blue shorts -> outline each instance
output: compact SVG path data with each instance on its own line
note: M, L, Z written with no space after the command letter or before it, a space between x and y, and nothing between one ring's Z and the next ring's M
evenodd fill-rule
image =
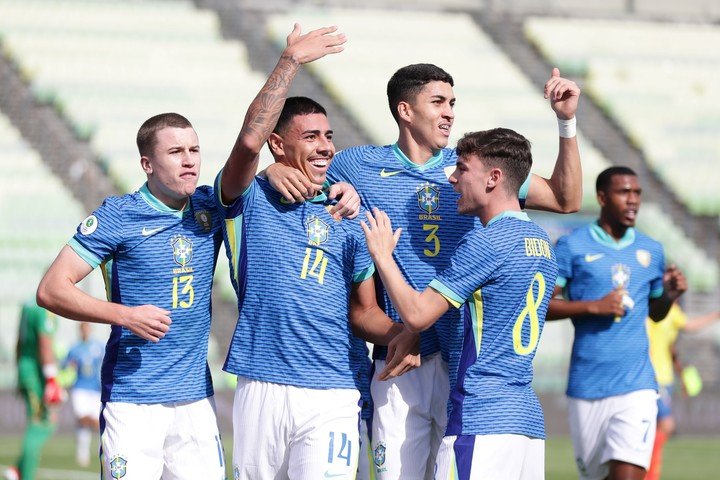
M673 384L669 385L659 385L659 396L657 402L658 409L658 413L657 418L660 419L666 418L672 415L672 410L671 406L672 402Z

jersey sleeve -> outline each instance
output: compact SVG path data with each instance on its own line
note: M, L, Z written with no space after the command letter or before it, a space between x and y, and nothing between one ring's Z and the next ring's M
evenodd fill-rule
M651 280L650 285L650 298L653 299L661 297L663 293L663 279L665 268L664 250L660 245L657 253L658 257L657 268L655 277Z
M558 266L558 275L556 281L556 285L562 288L566 287L567 283L572 277L572 258L569 243L569 237L565 236L559 239L554 249Z
M452 305L458 308L482 285L489 279L499 266L499 261L492 245L482 231L474 230L465 236L460 242L455 252L451 258L449 266L430 282L429 286L445 297Z
M532 173L530 173L520 187L518 197L520 204L521 208L524 209L531 182Z
M215 203L223 218L229 219L238 217L246 210L253 200L255 192L258 188L256 179L254 179L241 195L228 205L224 204L222 200L221 180L224 170L221 170L216 176L214 184L214 191Z
M365 210L361 208L360 215L354 220L352 227L354 247L353 266L353 283L360 283L366 280L373 275L375 271L375 267L368 250L366 240L358 219L364 217Z
M102 205L89 216L79 225L75 234L68 244L87 264L94 268L112 256L122 242L123 220L121 200L117 197L112 197L105 200Z

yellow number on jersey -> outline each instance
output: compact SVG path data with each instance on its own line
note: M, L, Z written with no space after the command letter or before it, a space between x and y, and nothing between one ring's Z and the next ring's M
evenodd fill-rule
M520 355L527 355L533 352L538 343L540 330L539 326L538 309L544 295L546 286L544 277L541 272L537 272L531 282L526 295L526 303L524 308L520 313L513 327L513 344L515 352ZM527 317L530 323L530 337L528 345L523 345L522 340L522 329ZM533 287L537 282L538 290L537 298L533 298Z
M307 246L300 278L305 280L308 276L317 278L319 284L323 284L325 271L328 263L328 258L324 256L324 251L308 247ZM314 259L311 267L310 265L310 261L313 251L315 252Z
M194 290L192 286L193 275L183 275L185 276L173 277L173 288L172 292L173 300L173 308L178 308L178 304L182 308L188 308L192 306L194 299ZM179 284L183 285L180 294L187 295L187 300L179 300L178 295Z
M423 224L423 230L426 231L430 230L430 232L425 239L425 242L433 242L433 250L424 249L424 254L429 257L434 257L438 255L440 251L440 239L436 234L439 229L439 225L427 224Z

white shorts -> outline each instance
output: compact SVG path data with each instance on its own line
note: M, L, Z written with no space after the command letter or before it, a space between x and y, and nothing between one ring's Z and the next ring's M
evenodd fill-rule
M354 389L310 389L253 380L238 375L238 380L233 407L233 472L235 480L251 480L281 478L304 479L332 478L337 480L354 479L357 473L359 449L359 437L360 393Z
M361 419L359 432L360 438L360 447L358 467L357 480L376 480L373 462L373 450L370 442L369 433L369 425L373 422L369 419Z
M512 434L499 434L497 435L476 435L448 436L444 438L438 454L435 480L453 480L543 480L545 471L545 440Z
M216 420L214 399L210 397L199 401L184 403L154 404L136 404L120 402L108 402L103 405L101 421L101 451L102 479L143 480L194 480L200 478L211 480L225 479L225 468L224 455Z
M621 395L593 400L568 398L569 424L580 479L587 480L603 479L609 475L609 462L613 460L633 464L647 469L651 459L656 427L657 403L657 393L653 390L640 390Z
M385 366L385 360L375 360L375 371L371 384L371 393L374 405L372 436L375 468L378 480L432 480L437 452L444 435L447 423L447 407L449 396L448 366L438 353L424 358L420 367L392 380L382 381L377 378Z
M90 417L94 419L99 419L101 408L101 395L99 391L75 388L70 390L70 399L74 415L78 418Z

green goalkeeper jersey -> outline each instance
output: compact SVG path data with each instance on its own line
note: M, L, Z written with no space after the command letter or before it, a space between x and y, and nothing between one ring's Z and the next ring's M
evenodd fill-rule
M57 324L56 317L38 305L33 298L22 305L18 337L18 356L17 360L18 366L18 385L35 384L38 379L43 379L42 368L39 356L39 344L41 336L54 336Z

